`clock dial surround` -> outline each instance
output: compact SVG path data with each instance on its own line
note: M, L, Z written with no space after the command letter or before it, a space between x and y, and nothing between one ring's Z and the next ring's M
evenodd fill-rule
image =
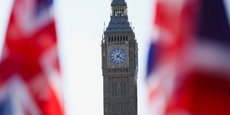
M129 46L127 45L122 44L120 45L111 45L108 47L107 54L107 67L110 68L125 68L129 67Z

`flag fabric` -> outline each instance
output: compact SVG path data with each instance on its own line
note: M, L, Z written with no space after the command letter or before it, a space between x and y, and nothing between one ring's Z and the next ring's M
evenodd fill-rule
M53 14L53 0L14 0L14 2L9 22L5 39L3 51L0 60L0 114L3 115L64 115L63 106L63 99L61 89L61 82L59 62L58 58L57 49L57 39L54 19Z
M156 46L153 57L149 56L151 61L147 63L154 63L153 68L148 70L147 82L149 86L149 103L153 114L158 113L162 115L229 115L230 113L230 66L230 25L229 12L227 8L226 0L180 0L176 1L166 0L157 0L156 11L156 16L154 20L155 24L159 31L159 38L155 44Z

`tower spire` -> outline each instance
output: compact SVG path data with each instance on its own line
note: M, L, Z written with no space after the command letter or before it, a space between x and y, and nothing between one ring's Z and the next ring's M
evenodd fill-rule
M113 0L111 4L112 8L112 16L127 16L127 5L125 1L126 0Z

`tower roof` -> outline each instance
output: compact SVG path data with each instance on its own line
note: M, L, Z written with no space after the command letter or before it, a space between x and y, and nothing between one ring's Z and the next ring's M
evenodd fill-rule
M128 32L132 31L132 27L131 29L130 24L128 21L128 18L126 17L119 16L121 17L111 17L111 19L109 25L106 30L106 32Z
M126 4L125 0L113 0L111 4L112 6L119 5L126 5Z

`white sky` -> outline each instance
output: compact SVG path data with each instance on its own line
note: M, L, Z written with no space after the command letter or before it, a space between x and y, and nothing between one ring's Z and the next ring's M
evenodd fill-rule
M59 47L62 70L66 115L103 115L103 80L101 66L101 46L100 48L104 25L104 21L108 25L110 18L110 8L111 0L102 0L98 1L94 0L56 0L55 6L57 26L59 41ZM148 115L148 109L146 99L146 88L144 79L146 63L147 50L149 45L149 41L152 36L150 23L152 25L153 7L153 0L126 0L128 4L128 10L129 20L135 28L136 39L137 39L139 46L139 62L138 85L138 111L139 115ZM0 0L0 52L2 47L2 42L4 38L9 16L10 7L13 0Z

